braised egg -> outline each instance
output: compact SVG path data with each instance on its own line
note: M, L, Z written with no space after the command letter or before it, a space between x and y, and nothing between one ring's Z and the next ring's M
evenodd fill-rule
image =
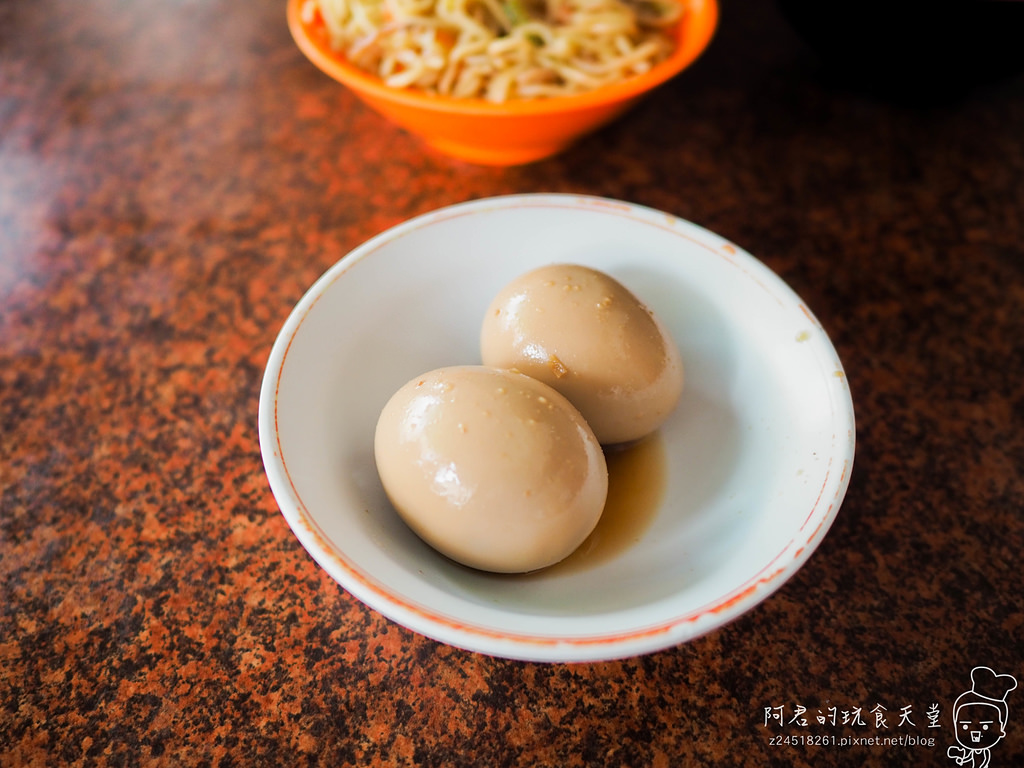
M645 304L616 279L596 269L574 264L555 264L530 271L509 283L495 296L484 317L480 339L482 362L489 366L512 369L549 384L573 403L586 419L601 444L608 445L636 440L656 430L674 410L683 391L684 369L679 350L664 325Z
M603 511L608 489L607 464L598 440L577 409L562 395L542 382L518 372L477 365L439 368L412 379L393 395L382 410L376 426L374 448L376 464L384 490L399 515L420 538L450 559L477 569L501 573L528 572L554 564L572 553L594 529Z

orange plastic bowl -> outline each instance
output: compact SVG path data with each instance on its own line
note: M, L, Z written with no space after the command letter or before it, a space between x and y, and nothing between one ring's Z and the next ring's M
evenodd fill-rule
M511 101L500 105L477 99L453 99L385 85L381 80L353 66L331 47L322 23L308 25L302 22L300 10L303 0L288 0L287 16L289 27L298 47L323 72L348 87L369 106L408 131L419 136L438 151L472 162L491 165L516 165L543 159L568 148L574 141L621 115L651 90L680 73L702 53L712 38L718 19L718 0L686 0L686 14L676 29L678 44L670 57L643 74L584 94L564 97Z

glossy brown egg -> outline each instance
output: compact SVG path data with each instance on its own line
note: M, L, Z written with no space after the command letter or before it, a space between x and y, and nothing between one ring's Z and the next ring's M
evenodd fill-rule
M684 369L678 348L659 319L627 288L606 273L580 265L560 264L538 268L512 281L494 298L485 315L481 332L481 354L484 365L518 370L555 388L579 409L603 445L634 441L659 428L676 406L683 390Z
M563 396L541 382L516 372L479 366L458 366L433 370L407 383L391 397L380 415L375 432L375 459L384 490L401 517L423 540L448 557L470 567L495 572L527 572L553 564L571 554L595 528L604 507L608 483L607 466L600 445L581 415Z

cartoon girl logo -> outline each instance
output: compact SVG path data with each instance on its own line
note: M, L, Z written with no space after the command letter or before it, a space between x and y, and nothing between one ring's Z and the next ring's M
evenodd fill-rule
M1004 737L1008 716L1007 695L1017 687L1017 681L1012 675L998 674L988 667L978 666L971 671L972 688L959 696L952 707L956 738L960 746L949 746L947 756L959 765L974 768L986 768L991 762L990 749Z

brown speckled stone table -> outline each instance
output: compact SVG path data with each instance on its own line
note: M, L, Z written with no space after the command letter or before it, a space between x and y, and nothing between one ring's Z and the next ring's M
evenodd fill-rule
M1003 740L990 750L992 767L1024 763L1024 77L990 75L921 99L838 77L771 1L725 0L719 34L699 63L627 116L555 159L513 169L477 167L441 157L370 112L304 60L286 32L283 0L5 0L0 6L0 766L667 766L952 765L953 703L980 664L1016 678ZM304 290L345 252L391 225L443 205L496 194L551 191L599 194L660 208L716 231L761 258L801 294L832 337L846 368L858 416L858 453L846 501L824 544L781 590L735 622L683 646L633 659L585 665L531 664L484 657L436 643L390 622L343 592L296 542L268 490L257 441L256 408L263 367L279 327Z

